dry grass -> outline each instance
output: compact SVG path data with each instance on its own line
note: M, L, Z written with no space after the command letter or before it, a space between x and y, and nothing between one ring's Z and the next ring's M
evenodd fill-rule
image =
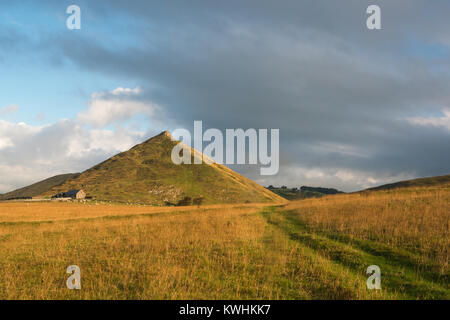
M0 299L394 299L398 298L417 299L449 298L448 281L449 191L445 189L428 189L361 195L345 195L293 202L286 205L270 206L258 204L194 207L163 207L61 203L0 203ZM365 269L372 264L380 265L382 272L382 290L367 290ZM74 264L81 267L82 290L67 290L65 283L67 278L66 267Z
M140 205L106 204L99 202L87 202L83 203L73 202L0 202L0 224L11 222L33 222L56 221L75 219L89 219L110 216L121 216L158 213L177 212L182 212L196 210L197 206L169 207L164 207ZM229 205L214 205L202 206L200 210L208 210L234 208L236 207L261 208L268 204L231 204Z
M1 271L0 296L4 298L29 298L36 299L59 298L173 298L186 297L185 288L190 287L190 297L199 297L202 292L212 294L205 286L206 277L212 276L210 268L217 267L207 261L221 259L213 256L215 251L219 254L235 241L242 245L258 237L254 234L260 231L261 225L257 223L239 224L232 220L239 220L239 215L243 213L247 215L258 210L258 207L234 209L228 215L226 208L221 216L211 217L206 209L197 210L195 216L188 213L180 214L183 210L159 217L156 212L147 216L127 215L143 212L141 208L123 207L121 215L115 215L120 208L99 206L86 211L94 214L98 212L109 213L108 217L97 219L60 221L53 223L9 224L8 228L2 228L1 256L6 258L1 263ZM65 268L72 264L79 265L82 271L83 288L80 292L69 291L65 286ZM61 209L71 210L70 205L47 207L48 212ZM236 257L230 252L227 258L230 268L234 267ZM40 204L41 209L47 205Z
M86 206L82 205L42 203L38 204L10 203L0 205L1 218L4 222L0 226L0 298L9 299L213 299L256 299L364 298L372 296L364 289L364 279L355 277L344 270L335 270L334 263L314 254L310 249L302 247L268 224L261 212L263 205L247 205L198 208L162 208L119 206ZM68 276L64 271L71 264L80 266L82 273L82 290L67 290L65 283ZM16 218L16 214L21 216L21 222Z
M309 226L312 232L340 233L355 238L379 242L391 247L401 248L419 255L424 265L430 262L436 265L441 275L448 274L449 270L450 226L450 188L413 188L400 190L343 195L293 202L288 205L286 209L297 213L301 220Z

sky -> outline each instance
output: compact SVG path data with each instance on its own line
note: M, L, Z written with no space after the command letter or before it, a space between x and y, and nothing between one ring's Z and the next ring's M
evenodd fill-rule
M352 191L405 179L450 174L450 2L418 0L346 0L342 1L300 0L158 1L117 0L113 1L13 0L0 2L0 194L57 174L82 171L165 130L192 129L194 120L202 120L204 128L260 128L280 130L280 171L274 176L261 176L258 167L247 165L230 167L263 185L312 186L334 187L344 191ZM381 30L370 30L366 27L367 7L374 4L381 8ZM81 30L68 30L66 8L73 3L81 8Z

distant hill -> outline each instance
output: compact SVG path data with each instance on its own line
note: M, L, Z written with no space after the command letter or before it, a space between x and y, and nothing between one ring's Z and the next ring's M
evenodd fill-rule
M333 188L315 187L302 186L300 189L301 192L314 192L328 195L330 194L334 194L343 193L343 192Z
M69 179L74 178L80 174L77 173L71 173L67 174L63 174L52 177L22 188L0 195L0 200L16 199L25 198L29 198L37 196L43 193L56 186L60 185L65 182Z
M446 175L442 176L430 177L403 181L383 185L366 189L370 191L383 190L412 187L422 187L439 186L443 186L447 185L450 186L450 175Z
M307 198L320 197L326 195L342 193L344 192L332 188L314 187L303 186L299 188L301 189L295 188L288 188L284 186L280 187L269 186L267 189L275 193L288 200L298 200Z
M164 205L171 204L189 204L192 199L203 199L203 203L210 203L278 202L284 199L245 177L222 165L216 164L188 164L174 165L171 159L171 151L178 142L173 140L168 132L164 132L124 152L120 153L101 163L83 172L78 176L50 189L42 193L42 197L50 197L58 193L73 189L83 189L92 199L111 201ZM200 157L202 153L195 151L193 156Z

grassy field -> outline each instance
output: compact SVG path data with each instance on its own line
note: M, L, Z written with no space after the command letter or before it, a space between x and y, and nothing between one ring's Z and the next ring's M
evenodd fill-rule
M193 207L163 207L61 203L0 203L0 299L449 299L449 232L450 188L417 188L356 194L337 195L276 205L257 204ZM381 267L381 290L367 290L365 269L373 263ZM82 290L68 290L65 283L67 278L66 268L70 265L78 265L81 269Z

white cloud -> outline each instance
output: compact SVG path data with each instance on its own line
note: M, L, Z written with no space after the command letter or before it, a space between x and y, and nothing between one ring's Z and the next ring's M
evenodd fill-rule
M0 163L0 174L2 178L0 185L0 192L5 192L13 190L11 187L16 185L17 182L26 181L30 184L37 181L41 180L43 172L36 171L35 169L27 166L18 165L10 164L4 164ZM20 187L21 185L17 186Z
M362 189L371 187L382 184L386 179L384 176L383 179L377 179L372 176L375 174L368 172L363 172L359 170L340 169L333 175L336 177L344 184L348 183L352 183L358 185Z
M11 121L0 120L0 178L1 176L0 193L6 192L57 174L82 171L94 165L119 152L124 151L143 140L147 132L137 130L127 126L125 122L133 116L139 114L149 117L156 106L150 102L139 101L141 92L139 87L132 89L120 87L111 91L94 93L91 97L88 110L80 113L73 119L61 119L53 123L41 126L32 126L23 122L15 123ZM104 126L114 123L114 129L108 128Z
M347 170L338 170L334 175L339 179L345 182L351 181L356 179L354 178L358 178L353 173Z
M446 108L442 110L443 116L441 117L418 117L408 118L408 121L413 124L421 126L426 126L441 127L446 129L450 131L450 108Z
M10 138L6 137L0 137L0 150L4 148L13 146L13 144Z
M88 110L82 112L78 114L77 121L83 124L87 124L101 128L111 124L128 120L138 114L142 114L151 117L158 106L151 102L144 102L139 100L141 92L141 88L137 87L134 89L120 87L108 92L100 92L92 94L91 99L87 102Z
M5 107L1 108L0 109L0 117L4 117L17 112L19 109L20 108L16 105L12 104Z
M141 93L141 89L139 86L133 89L120 87L119 87L111 91L111 93L115 95L128 94L139 94Z
M145 133L122 129L115 130L97 129L93 129L89 130L80 126L75 126L73 134L67 142L67 157L75 159L81 159L92 153L99 151L107 153L113 153L125 150L137 143L139 139L143 137Z
M349 192L356 191L388 183L415 178L414 176L401 173L399 174L379 174L379 173L353 169L347 169L327 167L310 167L294 166L284 167L282 166L278 175L274 177L259 178L255 175L254 179L259 183L266 186L271 184L274 185L286 185L290 187L310 186L317 187L331 187L343 191Z
M318 168L315 168L308 170L304 172L303 173L304 176L309 179L322 178L325 176L324 172Z

